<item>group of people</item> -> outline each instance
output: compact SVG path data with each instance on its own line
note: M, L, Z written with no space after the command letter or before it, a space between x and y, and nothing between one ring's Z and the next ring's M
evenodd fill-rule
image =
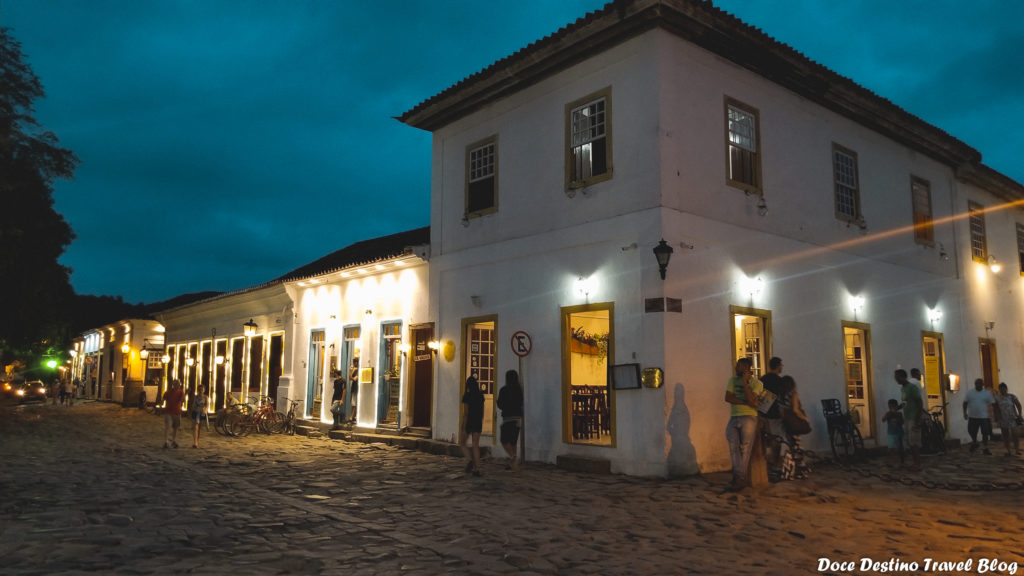
M505 375L505 385L499 390L497 405L502 415L502 424L500 430L500 442L509 457L506 470L517 471L520 460L517 451L518 442L522 429L524 398L521 384L518 373L514 370L508 370ZM464 394L461 401L465 411L463 428L460 432L459 444L467 461L466 472L481 477L479 440L483 426L485 399L475 373L467 377ZM470 438L472 442L471 450L468 444Z
M767 429L769 440L765 445L767 463L772 466L779 477L784 479L798 476L806 472L806 467L801 461L801 452L793 449L798 447L799 436L810 432L810 422L801 405L794 377L782 375L783 365L781 358L775 356L769 360L767 372L759 379L754 372L751 358L744 357L737 360L733 376L728 380L724 399L730 406L730 417L726 430L726 437L729 443L732 468L732 480L728 490L739 491L750 485L751 457L763 429Z
M992 434L992 421L999 425L1007 456L1022 454L1017 429L1022 423L1022 407L1017 397L1009 392L1006 383L999 383L997 395L986 387L983 379L979 378L974 381L974 388L966 392L963 404L963 413L971 440L969 449L972 454L978 450L978 432L982 437L982 454L991 455L988 442ZM894 376L901 389L901 402L891 398L888 403L889 410L882 418L887 427L889 448L898 454L900 463L904 464L904 447L908 447L913 460L911 470L920 469L920 451L923 422L927 415L922 391L921 374L918 369L912 369L909 378L905 370L897 369Z
M358 388L359 358L355 358L350 369L348 383L342 376L341 370L336 369L332 370L333 384L334 389L331 402L331 412L333 416L333 428L338 429L343 422L356 423ZM350 399L350 406L349 415L345 414L345 404L346 394Z
M167 392L163 395L164 407L164 449L179 447L176 437L181 425L181 417L185 403L185 394L181 382L176 379L170 381ZM190 396L188 400L188 416L192 424L193 442L193 448L199 448L199 444L201 425L205 422L206 428L209 429L209 422L207 410L208 400L206 386L200 386Z

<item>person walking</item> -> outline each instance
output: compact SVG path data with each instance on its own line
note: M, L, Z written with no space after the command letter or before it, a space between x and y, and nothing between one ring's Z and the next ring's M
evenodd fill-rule
M1006 456L1011 456L1011 445L1015 454L1021 455L1020 441L1016 431L1016 427L1021 418L1022 412L1022 406L1015 394L1010 394L1006 383L1000 383L998 387L999 394L995 396L997 411L997 418L1006 451Z
M985 388L983 379L979 378L975 380L975 388L967 392L963 405L964 417L968 422L968 433L971 438L970 453L974 453L977 449L977 436L980 429L982 434L983 450L983 455L992 455L987 444L992 433L991 424L991 412L995 403L995 399L989 390Z
M171 381L169 389L164 395L164 422L165 426L164 435L165 441L163 447L166 449L170 447L177 448L176 437L177 432L181 424L181 413L184 396L180 382L175 379Z
M726 435L730 448L732 467L732 482L727 490L740 491L749 485L749 471L751 454L758 429L758 412L759 398L763 391L762 383L753 375L751 359L743 357L736 361L734 375L728 380L724 399L730 406L730 418L727 425Z
M471 472L475 476L481 476L480 465L480 459L479 440L482 430L484 406L484 397L480 389L477 379L474 374L467 377L464 394L461 401L465 407L464 420L464 426L460 434L460 446L464 456L469 460L466 465L466 471ZM467 441L472 437L472 453L467 446Z
M200 435L200 427L204 418L207 418L206 411L207 406L206 387L201 385L198 390L189 403L190 415L193 425L193 440L194 438L193 448L199 448L198 444Z
M895 381L901 386L902 407L904 420L904 439L910 450L913 463L910 470L920 470L920 462L921 430L924 411L920 385L909 380L905 369L897 369L894 374Z
M518 461L517 446L522 427L522 421L524 410L524 397L518 374L515 370L508 370L505 376L506 382L499 392L497 404L502 414L502 423L500 431L500 441L509 458L506 470L518 471Z

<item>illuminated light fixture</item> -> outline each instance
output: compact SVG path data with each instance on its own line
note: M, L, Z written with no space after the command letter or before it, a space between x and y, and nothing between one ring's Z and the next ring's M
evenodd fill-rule
M851 296L849 301L851 308L855 313L864 309L865 303L865 298L862 296Z
M350 276L350 273L346 271L340 273L340 276L346 278Z
M764 282L760 277L748 278L744 281L743 291L753 298L757 296L762 292L764 286Z
M959 391L960 385L960 376L954 373L947 373L944 377L947 389L950 391L955 392Z
M1002 267L1001 263L993 256L990 255L988 262L990 268L993 273L997 274L1001 271Z
M70 355L72 358L76 358L78 354L77 350L73 349L69 350Z
M248 322L243 324L243 332L245 337L251 337L255 335L258 327L251 317Z
M384 270L385 268L385 266L381 264L374 265L376 270Z
M575 286L577 293L585 298L589 297L590 293L594 292L596 287L596 281L591 277L580 277L575 281Z
M162 357L161 360L163 364L169 364L171 359L169 355L165 353Z
M408 344L399 344L398 349L403 355L407 355L411 350L411 346Z
M662 280L665 280L666 276L667 267L674 250L664 239L661 239L658 244L652 249L659 268L659 272Z
M190 367L194 366L195 364L195 359L191 357L187 357L189 358L186 358L186 365Z
M936 308L928 310L927 315L929 322L933 324L940 321L942 319L943 315L941 310Z
M367 270L363 268L358 268L356 271L357 273L362 274L366 274L367 272Z
M144 347L144 348L141 349L139 354L141 358L146 359L148 358L149 354L149 353L148 349Z
M405 262L401 260L398 260L394 262L395 267L396 266L402 266L406 263Z
M130 347L129 344L125 343L121 348L121 352L124 354L126 354L130 351Z
M428 350L429 348L435 356L439 351L442 346L438 340L432 340L427 343Z
M225 357L222 355L217 355L215 358L215 363L218 365L223 365L225 361Z
M307 284L303 281L301 281L297 284L301 287L305 287L306 285Z

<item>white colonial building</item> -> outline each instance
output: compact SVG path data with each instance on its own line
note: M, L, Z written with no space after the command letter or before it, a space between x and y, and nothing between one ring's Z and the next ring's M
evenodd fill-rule
M1004 366L1021 376L1021 307L1016 270L992 277L987 252L977 253L978 218L984 216L990 240L1011 268L1014 245L1023 254L1020 209L992 210L1024 197L1021 186L982 166L979 152L706 2L683 0L635 0L608 5L430 98L399 117L405 124L433 132L430 287L430 312L446 354L437 367L434 437L453 439L460 425L461 382L475 372L492 401L507 369L521 369L526 391L525 447L528 460L555 461L561 456L608 461L613 472L661 476L729 468L724 387L736 357L751 357L760 371L773 354L784 358L784 373L794 376L815 430L804 444L819 450L828 446L820 400L836 397L861 418L859 427L868 444L885 444L881 417L888 399L900 396L891 374L896 367L922 367L931 405L963 402L943 384L947 373L998 380L994 339L1001 334L1010 340ZM484 440L493 444L499 412L489 401ZM662 242L673 251L662 278L653 250ZM953 437L965 436L962 418L947 418Z

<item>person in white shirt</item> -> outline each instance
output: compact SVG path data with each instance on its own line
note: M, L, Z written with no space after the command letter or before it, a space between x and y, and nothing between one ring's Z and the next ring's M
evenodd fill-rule
M977 448L977 435L980 428L982 433L983 447L983 454L992 455L987 444L992 433L991 420L991 413L995 400L990 390L985 388L983 379L979 378L975 380L975 388L967 392L963 405L964 417L968 422L968 432L971 438L970 452L974 453Z

